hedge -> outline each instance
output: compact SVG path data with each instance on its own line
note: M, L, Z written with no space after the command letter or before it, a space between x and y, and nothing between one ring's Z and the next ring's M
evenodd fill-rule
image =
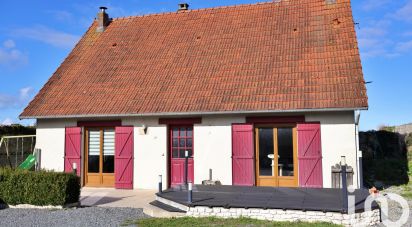
M41 206L48 205L62 205L78 202L80 195L80 181L79 177L73 174L53 172L44 171L32 172L34 171L14 170L7 168L5 168L0 170L0 201L9 205L25 204L29 204Z

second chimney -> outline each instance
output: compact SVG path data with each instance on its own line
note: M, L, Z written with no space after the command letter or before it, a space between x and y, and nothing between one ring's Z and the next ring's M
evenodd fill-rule
M189 4L185 3L181 3L179 4L178 5L178 11L187 11L189 8Z
M105 7L99 7L100 10L97 15L97 19L98 25L96 31L99 32L103 32L106 28L110 22L110 20L108 14L106 12L107 8Z

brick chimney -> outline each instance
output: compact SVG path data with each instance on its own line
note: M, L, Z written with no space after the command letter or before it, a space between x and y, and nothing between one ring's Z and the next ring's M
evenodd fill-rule
M110 22L110 19L107 13L106 12L107 8L105 7L99 7L100 10L97 15L97 19L98 25L96 31L99 32L103 32L106 28Z

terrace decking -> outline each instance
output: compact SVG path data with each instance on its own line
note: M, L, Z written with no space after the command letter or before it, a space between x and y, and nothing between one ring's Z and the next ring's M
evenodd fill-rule
M281 209L286 210L316 211L329 212L342 212L342 195L340 189L314 188L285 188L263 187L229 186L215 186L195 185L193 188L193 199L192 203L188 203L187 198L187 191L178 189L169 189L157 194L158 197L189 207L203 206L208 207L241 208ZM369 194L367 190L358 189L348 195L355 196L355 209L357 213L364 211L364 203ZM374 202L372 209L379 209L378 205ZM354 208L349 203L349 209Z

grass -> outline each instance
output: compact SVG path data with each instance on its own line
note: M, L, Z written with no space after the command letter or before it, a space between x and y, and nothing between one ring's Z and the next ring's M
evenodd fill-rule
M402 196L408 199L412 199L412 166L412 160L410 159L409 158L408 166L409 172L408 170L409 179L409 183L401 186L401 196ZM411 154L412 152L408 153Z
M412 153L409 149L408 158L408 170L409 182L406 184L398 186L395 186L391 188L389 188L388 192L393 192L399 194L405 198L405 199L412 200L412 156L411 158Z
M276 222L259 220L247 218L242 217L234 219L234 218L225 219L213 217L200 218L186 217L180 218L156 218L142 219L134 221L127 221L122 225L130 225L135 224L140 227L190 227L194 226L199 227L234 227L243 226L252 227L256 226L263 227L269 226L274 227L328 227L341 226L337 225L328 223L324 223L290 222Z

